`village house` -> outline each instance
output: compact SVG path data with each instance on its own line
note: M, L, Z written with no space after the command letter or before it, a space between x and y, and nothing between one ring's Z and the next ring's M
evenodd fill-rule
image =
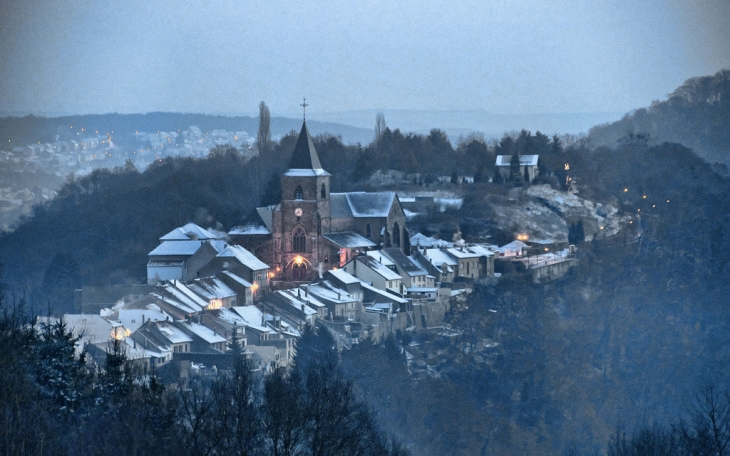
M378 259L368 255L361 255L354 258L342 267L348 273L356 277L365 282L371 283L375 287L382 290L387 290L399 296L403 295L402 277L390 267L395 267L391 260L384 257L379 256Z
M269 291L270 275L270 267L259 259L249 251L238 245L229 245L209 261L210 262L201 269L201 276L211 276L227 271L251 283L250 290L254 301L261 297Z
M526 172L530 182L534 180L538 173L538 165L539 155L519 155L520 167L520 178L525 178ZM499 173L503 180L509 179L511 170L511 165L512 155L498 155L496 159L496 166Z

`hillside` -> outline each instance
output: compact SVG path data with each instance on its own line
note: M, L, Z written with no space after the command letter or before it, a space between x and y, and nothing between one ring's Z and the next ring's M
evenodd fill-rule
M697 77L688 80L663 101L656 101L650 107L638 109L626 115L619 121L594 127L589 131L589 139L594 146L615 147L619 142L646 141L650 144L659 144L663 142L676 142L692 149L699 155L711 163L719 162L730 166L730 130L727 126L730 115L730 70L723 70L712 76Z

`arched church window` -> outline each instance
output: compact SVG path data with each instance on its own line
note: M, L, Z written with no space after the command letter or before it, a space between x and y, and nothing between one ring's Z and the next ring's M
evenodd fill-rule
M306 252L306 234L303 228L298 227L293 231L292 242L292 250L297 253Z
M400 228L398 223L396 222L393 227L393 237L392 241L394 246L396 247L400 247L400 241L401 233Z
M324 183L321 186L321 199L326 199L326 187Z
M303 191L301 187L302 186L298 186L295 191L295 200L302 200L303 198Z
M371 237L371 227L370 223L367 223L366 226L366 237L369 238Z

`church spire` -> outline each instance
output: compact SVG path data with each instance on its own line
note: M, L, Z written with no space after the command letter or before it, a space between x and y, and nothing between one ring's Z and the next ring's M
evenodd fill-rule
M322 169L319 159L312 140L306 125L306 121L304 121L296 144L292 156L289 166L289 169Z

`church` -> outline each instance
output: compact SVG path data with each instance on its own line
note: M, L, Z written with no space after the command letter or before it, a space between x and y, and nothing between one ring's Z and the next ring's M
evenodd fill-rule
M272 282L302 282L314 280L326 271L341 267L359 253L369 250L392 247L401 248L406 254L410 254L409 237L405 224L405 213L395 192L364 192L330 193L330 174L323 169L304 120L288 169L281 177L281 196L279 205L257 208L259 223L231 230L228 234L232 243L241 245L271 267L270 278Z

